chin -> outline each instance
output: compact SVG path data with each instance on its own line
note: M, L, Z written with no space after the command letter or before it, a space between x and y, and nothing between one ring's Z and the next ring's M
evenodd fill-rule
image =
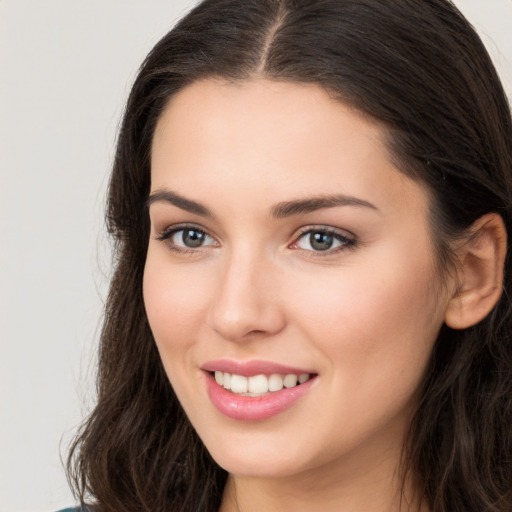
M266 459L259 457L252 458L250 455L236 454L229 455L223 454L218 457L214 456L214 460L225 470L230 474L242 477L251 478L271 479L292 477L300 472L300 468L290 460L285 457L274 457Z
M269 439L265 436L250 435L246 437L247 441L237 440L227 440L216 438L213 443L205 442L206 447L216 463L229 473L238 476L258 478L286 478L311 468L313 464L304 449L304 443L287 442L279 438Z

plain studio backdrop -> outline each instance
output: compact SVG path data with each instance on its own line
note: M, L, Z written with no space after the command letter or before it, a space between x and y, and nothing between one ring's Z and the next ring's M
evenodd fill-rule
M108 240L104 234L103 211L105 191L114 149L115 138L124 103L139 64L154 44L196 1L187 0L0 0L0 274L0 512L51 512L74 502L60 461L79 421L90 409L94 399L94 363L103 302L110 272ZM512 98L512 0L457 0L457 4L480 32L497 66L508 93Z

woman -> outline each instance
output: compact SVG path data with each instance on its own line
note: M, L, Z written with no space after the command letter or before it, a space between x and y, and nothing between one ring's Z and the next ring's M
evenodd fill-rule
M100 351L98 404L73 446L68 468L81 503L92 502L95 511L200 511L299 510L475 512L512 510L512 389L510 281L507 234L511 232L512 124L506 97L483 45L457 9L446 0L204 0L155 46L143 65L133 87L122 124L110 187L107 220L116 244L116 268L107 305Z

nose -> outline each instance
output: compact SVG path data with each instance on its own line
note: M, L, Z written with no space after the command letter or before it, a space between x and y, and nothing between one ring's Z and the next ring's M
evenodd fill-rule
M234 254L219 275L219 279L215 297L210 306L208 317L209 326L226 340L237 342L243 342L255 337L259 338L275 335L283 329L285 324L285 317L284 312L279 302L274 272L270 263L252 255Z

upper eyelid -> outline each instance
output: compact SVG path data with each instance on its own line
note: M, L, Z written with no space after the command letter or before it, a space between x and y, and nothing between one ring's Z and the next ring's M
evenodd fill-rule
M318 224L320 225L313 225L305 226L296 231L293 236L294 240L306 233L318 231L318 232L322 232L336 234L341 236L345 238L357 239L357 236L352 232L345 229L333 227L333 226Z
M165 235L177 232L182 230L189 229L195 229L204 233L213 238L216 238L216 236L211 234L210 230L204 227L199 224L191 223L179 223L175 224L171 224L160 230L153 226L153 229L160 235Z

